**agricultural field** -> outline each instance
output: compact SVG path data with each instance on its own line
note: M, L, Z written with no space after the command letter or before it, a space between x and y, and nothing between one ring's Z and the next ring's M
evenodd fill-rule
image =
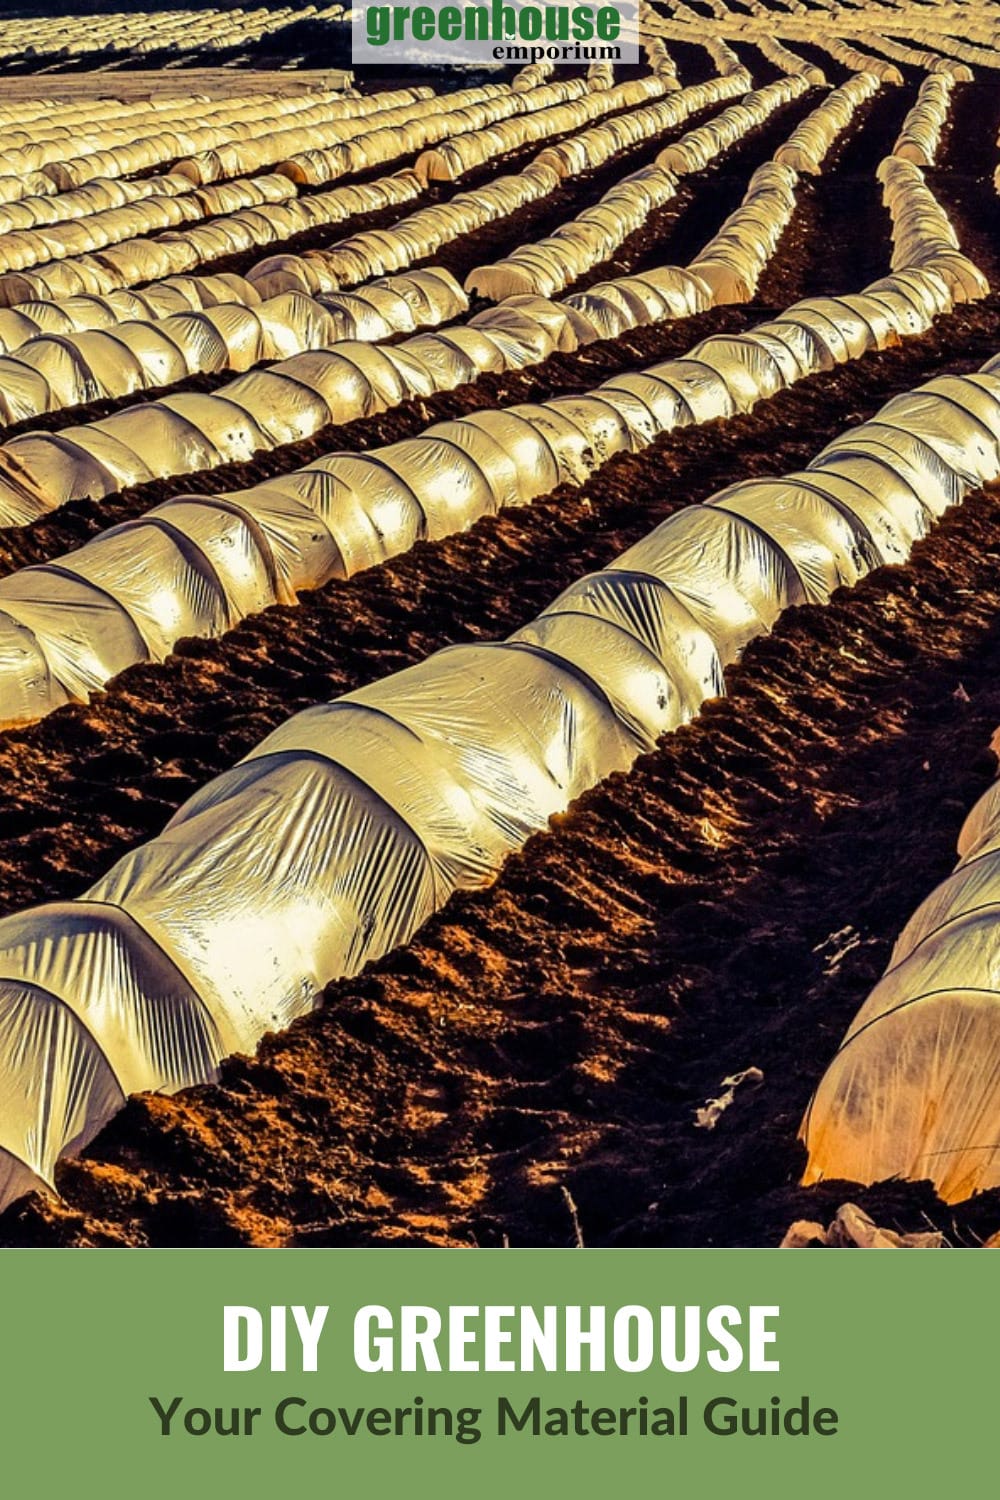
M1000 3L665 0L639 7L639 62L351 68L350 12L339 6L129 5L13 6L0 23L0 1241L2 1245L770 1246L838 1241L981 1246L1000 1233Z

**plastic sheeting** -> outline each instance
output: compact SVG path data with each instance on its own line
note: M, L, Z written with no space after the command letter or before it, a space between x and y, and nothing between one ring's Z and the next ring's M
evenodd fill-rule
M667 43L658 35L642 41L642 48L649 66L649 70L677 89L682 86L678 79L678 67L667 49Z
M1000 1024L1000 978L996 961L1000 915L1000 793L995 783L973 808L961 830L957 868L919 907L897 940L888 969L857 1014L812 1099L800 1132L809 1152L806 1184L833 1177L868 1183L896 1177L919 1181L929 1179L945 1202L958 1202L1000 1184ZM981 447L989 442L985 407L991 393L975 392L985 421L969 430L970 443Z
M620 770L723 690L723 669L791 603L819 603L881 563L904 555L915 535L914 508L929 477L926 522L938 511L939 463L949 470L951 498L1000 468L1000 378L981 375L932 383L838 440L809 468L780 480L750 480L676 514L604 570L572 585L538 618L502 643L452 647L376 684L296 715L184 804L161 835L127 854L78 901L37 908L0 922L0 1202L52 1179L57 1157L85 1145L134 1089L175 1088L212 1076L224 1052L254 1048L264 1034L311 1007L327 981L354 972L407 939L457 889L475 889L493 878L506 856L597 780ZM898 450L874 466L864 455L888 430L899 432ZM966 448L966 430L976 433L975 460L954 470L946 457ZM966 1052L969 1025L953 1028L957 1051Z
M906 115L902 128L893 148L893 154L915 163L924 168L934 164L942 133L950 109L953 81L949 75L933 74L921 84L915 104Z
M127 13L113 11L95 15L32 16L4 22L2 56L11 57L24 50L41 57L83 56L96 51L141 53L156 50L188 50L199 47L228 48L252 42L316 13L314 5L250 9L237 8L189 10L178 8L160 14L143 11Z
M82 217L0 233L0 271L19 270L123 242L152 232L204 219L223 211L223 204L208 192L194 193L139 197L106 209L99 209ZM274 175L227 185L230 201L225 210L231 211L280 202L295 196L295 188L286 178Z
M633 139L643 138L648 128L667 128L716 99L728 97L740 81L700 85L671 94L667 100L626 114L546 148L522 172L498 177L481 187L457 194L445 202L432 204L404 218L388 229L355 234L323 250L310 250L299 256L281 255L264 259L249 274L264 296L293 288L317 294L360 283L373 275L401 269L437 251L441 245L470 232L554 191L561 180L607 160L610 148L621 149ZM638 123L640 134L632 135Z
M321 184L351 171L361 170L414 153L452 136L464 138L469 131L478 138L486 126L496 130L512 117L524 120L545 116L541 126L522 126L525 133L534 129L544 134L551 123L552 108L565 108L585 95L586 85L582 79L572 79L523 91L512 91L495 84L428 102L423 108L408 111L405 118L374 116L363 128L331 130L318 137L315 131L298 132L297 139L285 139L286 155L275 158L281 170L299 184ZM244 152L227 170L243 170ZM609 106L595 102L592 114L599 114ZM208 165L199 158L196 166L203 177ZM427 180L418 158L416 169L423 183Z
M493 298L531 292L547 297L611 254L622 239L642 222L650 208L669 196L671 179L657 178L657 169L647 169L626 179L602 199L599 208L614 206L617 235L601 224L594 210L587 210L546 240L522 248L493 266L477 268L466 280L467 291ZM753 175L741 205L689 267L711 288L714 301L745 301L751 297L794 207L795 172L783 162L781 147L774 162L766 164ZM789 139L795 155L808 158L816 166L859 102L879 86L875 78L862 78L836 91L816 109ZM682 138L676 148L685 160L702 160L712 141L719 151L730 143L733 128L785 102L786 90L774 88L753 94L709 123L714 129L709 137L706 126ZM672 147L657 159L663 162Z
M322 357L300 355L267 372L252 372L215 395L173 397L56 434L30 433L0 447L0 525L20 524L71 499L98 496L163 475L217 466L310 434L329 421L349 421L402 400L467 383L484 369L510 369L545 358L553 349L612 334L648 321L661 293L683 306L683 299L726 295L728 281L741 273L738 251L773 240L774 226L763 214L750 234L728 239L724 230L712 258L701 263L715 287L693 269L686 283L676 269L598 286L560 306L533 298L531 311L503 305L473 320L468 328L377 351L362 345L342 346ZM924 332L938 314L987 290L985 278L958 249L925 240L922 226L895 245L894 260L901 267L857 296L808 300L792 310L806 367L821 368L908 335ZM907 209L916 204L921 217L948 223L915 165L889 157L880 169L918 181L890 184L901 235L907 227ZM760 169L751 190L786 192L789 170L771 162ZM545 320L561 326L560 344L554 345ZM904 252L911 246L923 261L907 266ZM774 320L783 327L790 315Z
M600 200L542 240L520 247L499 262L474 269L465 280L466 291L496 301L512 295L532 294L548 297L565 288L594 266L611 257L629 235L642 226L650 214L668 201L676 192L676 177L660 164L640 169L612 187ZM749 95L732 109L738 125L759 123L785 100L785 90L774 89ZM728 109L711 124L718 126L711 137L720 152L732 140ZM668 107L683 96L674 93L667 102ZM705 127L693 133L701 142ZM677 143L683 153L687 135Z
M42 171L61 190L76 188L98 176L118 178L181 159L186 153L256 139L290 127L321 126L325 121L373 114L376 110L411 105L431 94L429 89L402 90L363 99L307 94L283 98L258 94L218 101L171 99L141 106L118 103L114 119L90 131L49 125L33 130L7 152L8 171Z
M668 319L683 318L708 309L712 304L712 294L706 283L693 273L682 268L667 266L631 276L594 284L586 291L568 296L561 304L572 316L581 343L594 339L613 338L635 327Z
M85 217L102 210L120 207L127 203L150 197L175 196L190 193L190 181L177 174L151 177L134 181L95 178L84 187L64 193L57 193L53 184L36 196L24 196L0 206L0 236L13 231Z
M747 78L749 88L749 75L735 52L726 42L719 38L704 38L702 44L709 53L718 73L723 76L742 76Z
M828 96L796 129L789 138L775 153L774 160L801 173L817 174L834 141L850 122L859 106L873 96L881 85L875 74L862 73L853 75L842 85L831 92Z
M756 44L764 56L785 74L791 76L801 76L812 86L825 86L828 80L822 69L815 64L809 62L774 38L759 35L756 39Z
M245 371L263 360L282 360L311 349L327 348L343 340L375 341L449 320L467 311L467 299L447 272L433 270L371 283L362 293L345 293L320 303L299 293L285 293L261 302L244 282L254 304L246 306L218 287L214 303L206 287L195 287L188 307L179 295L180 309L153 320L108 317L96 332L56 327L18 343L15 354L0 358L0 423L15 424L46 412L166 386L194 375L228 370ZM19 314L0 314L0 337L6 329L2 320ZM98 324L94 312L87 312L92 327Z
M537 88L551 78L555 72L555 66L552 62L541 61L529 65L519 70L510 84L514 91L524 91Z
M879 166L877 175L883 186L883 198L892 218L893 240L892 267L894 271L916 269L945 280L957 301L988 295L989 285L984 275L960 251L956 233L945 212L926 184L922 171L916 164L897 156L888 156Z
M909 328L912 306L895 322L883 292L807 300L745 334L705 338L685 356L605 383L587 395L490 412L438 425L417 438L361 454L334 454L294 473L218 498L182 497L97 538L80 551L0 581L0 698L0 723L16 723L47 713L72 697L85 698L129 662L163 658L183 634L219 635L250 611L295 599L297 592L377 564L423 539L443 537L507 505L526 504L562 483L581 483L614 453L638 450L666 430L741 413L801 378L898 340ZM668 270L611 284L560 304L533 298L515 298L459 327L379 351L347 346L289 362L227 389L220 418L230 422L239 402L245 411L244 443L276 441L314 429L338 409L342 418L370 413L406 395L455 386L486 370L511 369L608 333L633 322L698 295L696 278ZM138 438L157 441L157 463L200 463L215 430L190 401L182 409L158 402L150 424L118 423L113 436L131 444L130 465L154 462ZM903 556L924 527L918 505L903 536L892 539L883 520L869 519L884 555ZM98 425L82 452L109 465L109 423ZM7 618L5 600L12 591L19 608ZM33 613L23 613L26 587Z
M466 291L497 302L506 297L527 294L549 297L565 288L586 271L612 256L626 238L643 224L649 215L675 196L677 178L662 168L651 166L632 173L604 194L598 203L582 211L576 218L559 227L552 235L518 249L498 263L475 268L465 279Z
M675 92L650 105L623 113L544 149L535 160L538 165L553 168L561 178L592 169L628 146L652 137L681 123L690 115L715 103L731 98L741 90L741 80L719 78Z
M969 77L968 63L1000 67L995 16L989 4L950 4L937 0L932 5L896 3L881 5L874 1L846 7L833 0L780 0L781 9L752 0L735 13L719 0L705 0L712 18L678 0L669 0L670 20L643 4L640 9L642 31L645 36L672 37L701 46L718 58L718 39L727 36L754 43L769 56L773 37L819 45L850 68L871 71L872 53L880 69L896 71L886 58L960 81Z
M441 142L434 150L423 152L415 161L415 169L423 182L453 180L474 167L532 142L571 131L605 114L641 104L664 93L666 86L652 74L603 90L596 90L530 113L512 114L510 118L500 119L489 129L472 128L461 134L442 133Z
M101 297L72 297L55 302L23 303L14 308L0 309L0 352L8 355L39 335L72 333L94 328L105 328L119 322L133 320L156 320L177 312L197 310L227 303L237 303L251 308L262 300L252 285L241 277L227 274L168 278L138 291L118 290Z
M829 35L824 34L815 37L815 43L829 54L838 62L854 71L874 74L885 84L899 86L903 84L903 76L898 67L886 60Z
M625 238L645 221L651 211L673 196L675 178L662 167L648 167L622 180L597 203L546 239L521 248L493 266L476 268L466 279L466 290L493 299L528 293L549 297L613 254ZM794 207L795 172L772 161L754 172L742 203L688 268L709 287L714 302L746 301L752 295L760 275L774 251ZM774 93L763 107L774 109L783 100ZM719 130L719 143L727 139L728 131ZM687 136L677 144L683 149Z
M49 411L169 385L195 375L227 370L246 371L262 360L272 360L336 342L340 325L317 303L293 292L250 307L229 304L197 311L175 313L155 322L122 321L102 330L42 335L20 346L15 356L0 357L0 422L13 424Z
M327 249L306 251L302 256L283 255L265 258L252 269L249 277L264 296L295 287L316 294L367 281L371 276L399 270L434 253L442 244L511 212L554 191L560 181L552 170L533 163L519 173L498 177L479 188L458 194L446 202L419 209L384 230L363 231L339 241Z
M168 231L153 239L135 238L97 252L47 263L35 270L0 275L0 306L13 307L24 303L81 296L102 297L113 291L192 271L219 258L259 248L313 228L342 222L354 215L414 199L421 187L412 171L403 170L372 182L338 187L326 192L250 208L181 230ZM267 291L301 289L292 285Z
M586 80L589 88L593 90L608 89L614 87L614 69L612 64L599 62L589 65L586 74Z
M482 122L524 110L539 109L584 87L581 80L521 94L512 93L504 84L489 84L437 97L427 97L353 118L326 122L296 121L293 127L181 160L176 169L203 183L271 166L302 183L318 184L416 150L451 130L461 130L466 117Z
M772 256L794 210L797 175L792 168L771 160L755 170L741 204L725 221L721 229L692 260L690 270L710 287L714 304L745 302L753 296L762 273Z
M37 171L23 174L12 174L0 173L0 203L6 206L25 197L35 197L58 192L55 183L49 178Z
M427 107L429 89L406 89L365 97L299 95L293 99L228 99L222 104L179 107L177 120L167 120L162 112L152 133L144 132L132 115L130 125L119 119L115 127L86 139L77 134L67 142L32 139L29 162L39 163L61 190L77 187L97 176L122 177L175 161L195 183L214 179L191 167L190 162L218 158L232 163L233 169L221 175L243 175L274 165L290 140L300 139L302 131L333 128L332 121L344 128L363 129L365 120L396 114L404 116ZM278 142L270 156L264 142Z
M866 43L877 51L899 62L925 69L933 75L944 75L955 81L969 81L972 77L971 70L963 64L942 56L938 53L906 45L880 33L866 36Z
M782 78L749 94L675 143L666 147L656 158L656 164L679 176L702 170L713 158L729 148L750 131L762 124L774 110L807 92L810 86L803 77Z
M329 423L348 421L404 399L462 383L477 372L460 350L467 331L459 330L428 346L419 339L381 351L364 342L336 342L348 319L361 321L361 332L381 334L389 317L409 326L447 321L466 308L465 295L444 269L429 269L367 290L364 298L324 308L296 293L249 310L232 306L168 318L160 325L116 325L112 330L34 341L5 362L5 375L22 366L5 391L11 421L43 397L43 382L69 399L84 394L89 401L128 381L137 390L147 378L161 384L181 357L202 362L203 368L248 367L282 346L302 345L309 351L282 358L266 370L251 369L215 393L182 393L115 412L104 419L54 433L28 432L0 448L0 514L15 525L71 499L108 494L124 486L249 458L253 453L306 437ZM316 347L327 339L334 347Z

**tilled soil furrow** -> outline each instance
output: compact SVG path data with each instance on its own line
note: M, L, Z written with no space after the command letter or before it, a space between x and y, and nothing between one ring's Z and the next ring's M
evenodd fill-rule
M830 296L853 292L887 274L892 254L891 218L882 204L882 189L876 177L877 165L889 150L915 97L915 89L883 87L858 110L853 120L828 154L817 177L801 176L797 189L797 207L775 256L763 274L758 294L764 300L785 306L805 297Z
M942 136L937 167L927 172L928 183L953 222L964 250L980 265L994 287L1000 286L1000 199L992 178L998 163L997 140L1000 133L1000 70L976 69L976 81L957 86L952 97L952 108Z

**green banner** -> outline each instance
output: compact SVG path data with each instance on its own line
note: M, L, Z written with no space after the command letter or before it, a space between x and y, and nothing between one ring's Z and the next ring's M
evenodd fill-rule
M960 1472L987 1484L992 1468L992 1357L997 1344L995 1263L987 1253L963 1252L822 1253L763 1251L8 1251L3 1254L3 1449L7 1493L270 1497L306 1482L307 1493L429 1496L610 1497L671 1493L694 1484L700 1496L832 1497L869 1487L917 1497L942 1494Z

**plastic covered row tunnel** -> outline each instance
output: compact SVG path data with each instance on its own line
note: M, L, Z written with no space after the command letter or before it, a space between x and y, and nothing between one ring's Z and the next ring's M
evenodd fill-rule
M568 132L613 111L634 107L664 94L668 86L652 74L604 90L596 90L543 109L498 120L491 128L474 130L452 136L448 132L435 149L423 152L416 160L415 169L424 182L453 180L478 165L532 142Z
M334 95L319 96L304 93L296 96L257 95L220 101L169 100L154 108L120 104L113 120L88 133L85 128L61 129L56 127L33 130L29 139L5 153L7 171L14 173L42 171L62 190L77 187L96 176L123 176L174 161L193 151L274 132L294 121L306 124L353 117L402 104L431 93L427 90L404 90L360 99ZM192 124L193 115L202 123Z
M994 8L987 0L983 3L955 5L942 1L930 14L911 13L904 31L901 27L899 33L929 49L935 49L937 53L946 52L950 57L968 63L1000 68L1000 53L996 45L998 39ZM933 28L925 24L932 13L938 27Z
M287 100L272 97L225 101L219 123L210 121L216 107L195 106L199 120L208 114L210 123L191 125L192 105L179 108L180 123L165 122L161 113L145 132L138 124L118 125L86 137L77 131L73 137L50 140L40 136L7 158L6 170L15 173L41 170L61 191L78 187L97 176L120 177L190 158L190 153L230 150L262 138L287 133L293 123L302 130L321 130L331 122L373 118L380 111L417 109L432 93L426 89L406 89L362 98L333 96L318 99L308 93Z
M191 193L191 181L178 174L166 174L137 179L116 179L96 178L81 188L59 193L54 187L40 195L23 197L13 202L0 203L0 234L86 217L95 213L149 197L174 196Z
M831 14L825 17L818 8L822 0L807 8L795 0L781 11L752 3L753 20L740 13L727 12L710 0L716 19L709 20L686 5L673 7L675 21L660 24L661 33L707 44L703 32L755 43L770 56L771 39L776 35L792 42L800 40L822 48L842 64L857 71L879 71L886 81L903 82L896 63L965 81L970 75L965 62L974 59L961 38L973 34L978 17L971 6L949 17L948 8L936 4L933 10L887 11L881 7L857 7L845 11L841 6L827 6ZM996 31L985 11L980 16L986 24L977 34L992 43ZM935 30L925 24L932 14L940 30ZM918 41L928 42L929 46L914 46Z
M272 348L303 343L304 351L281 359L269 368L251 369L215 393L181 392L115 412L100 420L50 433L30 431L0 448L1 513L17 525L71 498L94 497L158 477L219 466L306 436L331 422L349 421L414 396L460 384L478 370L471 356L484 347L483 335L465 331L408 349L337 341L351 322L362 321L361 332L382 335L390 319L406 328L435 325L458 315L467 306L464 294L446 271L431 268L324 307L295 293L249 310L230 305L168 319L166 335L158 324L115 325L112 329L36 340L8 358L5 369L23 365L6 399L38 403L54 385L70 396L74 386L112 392L126 358L136 390L146 374L162 385L184 357L246 366L257 362L266 339ZM501 346L512 342L501 330L486 356L487 368L504 368ZM528 329L529 346L545 337ZM461 355L463 337L473 354Z
M893 243L892 266L894 270L918 268L943 277L952 285L960 281L970 292L974 284L976 295L985 296L989 290L987 279L961 254L957 235L947 215L926 183L923 173L917 165L897 156L888 156L879 166L877 175L883 187L883 199L891 214Z
M171 277L146 286L141 290L118 289L101 296L77 296L54 301L26 302L13 307L0 309L0 353L9 354L40 335L73 333L93 328L104 328L123 321L154 321L174 313L195 310L224 303L237 303L249 307L256 306L262 299L248 280L230 273L216 275Z
M643 138L648 129L665 129L717 99L728 97L731 85L711 83L676 92L656 105L641 108L544 149L521 171L497 177L479 187L458 193L445 202L428 204L385 230L363 231L322 250L314 249L299 255L282 254L264 259L249 273L252 280L265 295L296 289L316 294L359 283L370 276L400 269L429 255L445 244L556 190L563 179L606 161L608 147L616 144L636 120L640 120Z
M72 499L100 496L157 477L244 460L259 451L310 435L328 422L352 420L403 400L468 383L484 370L514 368L543 359L553 348L545 321L568 323L577 344L649 321L652 312L708 287L700 277L665 267L664 272L602 284L559 305L529 298L530 310L503 304L446 335L426 334L406 347L378 350L362 344L297 356L268 371L251 371L218 393L174 396L57 434L29 433L0 446L0 526L21 524ZM822 307L827 327L822 341L858 354L889 339L925 331L937 315L988 290L984 276L957 249L936 249L919 265L898 270L867 288L862 298L814 299L799 306ZM921 177L919 169L895 157L882 164ZM935 212L944 217L928 189L923 188Z
M400 270L436 252L440 246L487 223L511 215L526 204L547 196L559 187L559 179L551 169L533 162L520 172L496 177L479 187L462 192L441 203L431 203L402 218L386 229L358 231L325 249L308 251L301 256L285 253L264 258L250 270L249 278L263 296L294 288L316 295L365 282L372 276Z
M162 13L113 11L103 14L16 17L5 25L3 39L4 54L9 56L26 47L43 56L79 56L97 50L139 52L188 46L230 47L254 40L315 12L314 5L288 7L261 7L255 10L210 8L195 10L178 7Z
M801 76L812 86L826 86L828 81L822 69L817 65L808 61L784 45L774 37L762 35L754 39L756 44L765 58L779 68L785 74L791 76Z
M130 102L108 99L85 100L74 103L54 101L28 124L8 123L0 126L0 146L11 155L11 164L14 169L35 170L42 164L68 154L80 154L142 138L151 131L159 134L174 127L190 128L195 115L210 128L245 128L262 120L267 124L323 104L338 109L342 104L341 96L328 95L321 100L307 94L282 98L272 94L248 93L242 97L212 100L203 94ZM348 112L357 106L347 103Z
M0 146L7 147L37 138L57 134L68 136L82 126L100 128L103 123L113 121L120 125L124 111L136 108L113 96L113 88L109 79L108 96L97 95L76 100L34 97L6 100L0 103ZM179 97L174 95L146 101L137 108L153 111L160 118L168 116L179 107L189 112L197 106L215 107L204 93L193 93Z
M794 211L797 174L793 169L772 160L755 169L740 205L727 218L720 229L692 260L689 269L708 285L715 304L746 302L754 295L761 275L773 255Z
M773 37L820 47L848 67L861 71L874 60L881 69L896 71L895 62L967 80L970 73L964 63L1000 67L994 7L988 3L953 5L937 0L931 5L869 5L846 8L835 0L785 0L779 8L752 0L737 11L722 5L720 0L706 0L713 19L678 0L672 0L669 21L644 6L641 10L643 31L652 35L670 37L703 46L718 58L719 38L726 36L767 49Z
M774 110L807 92L810 86L802 77L779 79L749 94L659 153L655 163L679 176L702 170L715 156L728 149L749 132L763 123Z
M963 35L957 35L954 30L945 36L927 31L914 30L910 33L914 39L947 52L967 65L979 65L992 68L1000 68L1000 50L995 43L999 40L995 26L991 24L979 30L980 40L991 44L985 45L969 40L974 32L968 13L958 19ZM971 67L967 67L965 72L953 75L957 81L968 81L973 76ZM989 21L990 17L983 7L983 19Z
M280 203L296 196L295 186L284 176L273 174L225 184L223 190L216 188L143 196L139 195L109 208L99 208L86 215L50 224L41 224L0 234L0 272L17 271L124 242L162 230L266 204Z
M673 82L679 87L676 64L670 55L664 41L656 36L642 42L642 49L650 70L665 81Z
M97 296L192 271L219 258L264 247L315 227L324 227L388 205L410 201L420 193L420 184L412 171L403 170L370 182L339 186L322 193L265 204L148 238L134 238L95 252L50 262L32 270L0 275L0 307L15 307L27 302Z
M447 272L432 270L375 281L359 292L336 294L322 303L298 293L287 293L246 306L232 299L170 314L155 321L124 319L92 331L42 334L21 345L13 356L0 357L0 423L16 424L43 413L168 386L197 374L248 370L262 361L275 361L349 340L376 341L450 320L467 310L467 299Z
M866 43L878 52L906 65L924 69L933 75L947 76L955 81L971 81L972 72L965 64L943 56L938 52L908 45L889 36L880 30L866 37Z
M836 61L856 72L866 72L874 74L885 84L899 86L903 84L903 75L895 64L870 52L861 50L850 43L839 39L827 33L823 33L815 37L815 44L823 49Z
M857 1013L809 1106L801 1131L809 1153L806 1184L833 1178L869 1183L897 1177L918 1181L929 1179L945 1202L958 1202L1000 1183L1000 1144L995 1133L1000 1106L1000 982L996 962L1000 916L1000 789L995 783L968 815L959 838L959 861L953 873L926 898L897 939L888 970ZM990 451L989 403L1000 368L995 359L993 383L976 390L977 423L968 437L969 452ZM959 435L942 424L937 447Z
M917 100L905 117L902 128L893 148L893 155L901 157L923 167L933 166L951 103L953 79L945 74L933 74L923 81L918 92Z
M2 171L2 163L0 163L0 204L7 205L29 196L34 197L50 194L55 194L59 191L56 185L50 178L39 172L9 174Z
M520 247L498 262L473 269L464 284L469 292L494 301L513 295L534 294L549 298L615 253L625 239L676 193L676 176L658 161L633 173L609 189L599 200L542 240ZM774 89L753 94L713 119L713 155L731 144L733 130L753 127L747 122L760 123L786 99L783 90ZM682 137L677 146L682 152L691 136L703 141L704 126ZM666 102L668 107L683 96L675 93Z
M882 562L898 560L941 510L1000 469L1000 377L947 377L890 403L873 421L839 438L806 469L784 477L733 484L703 505L681 510L607 568L572 585L542 615L504 642L450 647L414 667L287 720L238 764L190 797L159 836L127 854L81 898L4 918L0 929L0 1202L52 1179L57 1158L84 1145L136 1089L176 1088L210 1077L226 1052L247 1050L314 1004L324 985L403 943L455 891L487 884L509 853L600 778L620 770L723 690L722 670L790 604L820 603Z
M197 228L163 235L152 241L142 238L143 220L127 218L123 208L111 222L121 224L114 238L125 241L120 254L81 254L64 264L47 259L35 273L0 275L0 302L8 306L39 298L98 293L197 268L200 263L291 236L317 224L337 221L326 211L340 202L327 192L287 204L285 213L255 214L244 210ZM418 128L423 134L407 144L397 127L380 129L377 141L367 133L344 145L339 168L330 161L318 163L316 174L302 173L286 162L281 170L297 180L324 180L351 170L394 159L432 134L435 139L467 124L469 107L450 111L435 108ZM225 199L209 189L177 200L170 206L155 205L150 214L197 218L225 207ZM647 97L647 80L622 86L622 98L616 90L596 92L581 106L587 119L621 106L626 96ZM84 249L102 234L103 224L92 224L90 228L60 227L52 254L70 255L72 249ZM493 112L544 105L537 91L513 95L508 90L476 108ZM34 266L46 247L44 238L37 241L17 240L10 247L10 265ZM412 181L411 197L420 187L410 172L377 183L358 185L357 194L396 182ZM541 135L551 133L551 111L546 109ZM456 95L430 102L428 108L466 97ZM273 183L274 177L253 179L253 183ZM290 188L269 197L286 196ZM371 275L390 267L372 268ZM58 238L69 243L60 249ZM291 289L287 284L270 290ZM570 90L570 82L557 89Z
M466 290L493 302L514 295L531 294L549 297L564 289L586 271L610 258L629 235L639 228L653 212L675 196L677 178L663 168L649 166L634 172L612 187L599 200L545 238L519 248L499 262L475 268L465 279Z
M792 133L787 141L775 151L774 160L801 173L813 175L819 173L822 164L833 143L850 122L859 107L876 93L881 83L873 73L854 74L842 85L832 91Z
M593 169L632 144L648 139L681 123L693 113L732 97L738 90L740 84L724 79L712 79L704 83L675 91L649 105L630 110L543 149L535 159L538 164L552 168L561 177L568 177Z
M261 361L278 359L335 342L339 326L319 304L298 294L287 294L250 308L231 303L195 311L172 314L154 323L124 321L105 329L65 334L43 335L20 347L15 355L0 358L0 423L14 424L51 411L174 384L195 375L228 370L245 371Z
M710 336L683 358L613 379L585 396L485 413L430 429L418 438L360 455L336 453L289 475L220 498L181 497L95 539L78 552L0 579L0 725L26 721L90 693L133 662L164 657L184 634L219 635L250 612L295 598L297 591L370 567L422 540L462 529L504 506L525 504L563 483L580 483L613 453L639 450L665 430L739 414L799 379L897 341L915 322L926 328L935 310L933 300L915 321L915 284L902 294L889 278L855 297L805 300L742 336ZM332 401L351 370L359 413L388 403L419 378L446 389L484 370L514 367L607 334L608 289L602 299L585 293L562 304L518 298L481 314L469 324L368 354L347 345L283 365ZM648 296L669 294L655 272L645 284ZM160 418L179 415L168 398ZM622 279L634 301L637 278Z
M201 157L179 164L179 170L196 170L200 180L208 180L206 173L234 175L249 169L248 163L262 155L299 184L318 185L345 174L412 154L453 135L464 136L513 118L526 119L540 113L550 119L550 111L587 96L585 81L579 77L518 92L495 84L436 99L401 116L376 115L361 128L334 128L321 132L310 130L284 133L279 154L277 138L265 147L244 147L223 161L216 152L209 161ZM593 114L599 114L609 106L593 103Z
M503 84L488 84L385 109L358 119L335 121L322 126L304 125L178 161L176 170L190 174L194 181L205 182L273 166L302 183L320 184L352 170L363 170L374 164L412 153L454 131L460 131L511 115L540 110L584 90L583 81L578 79L517 93Z

